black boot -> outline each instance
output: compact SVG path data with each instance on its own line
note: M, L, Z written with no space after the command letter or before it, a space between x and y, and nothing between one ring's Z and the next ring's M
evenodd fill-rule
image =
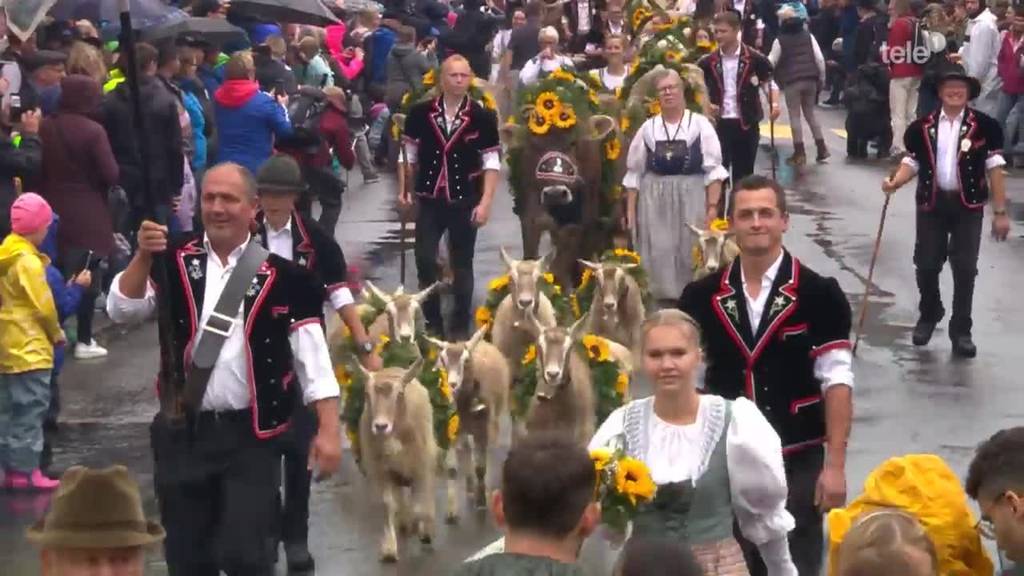
M315 561L309 552L307 543L286 543L285 547L288 569L288 574L311 574L315 572Z
M913 330L912 341L915 346L924 346L929 342L938 323L944 315L939 286L939 271L927 271L917 270L916 275L920 295L919 312L919 319Z
M959 271L955 270L953 276L954 280L953 311L949 326L949 333L954 355L966 358L976 357L977 349L972 339L971 334L973 324L972 319L973 296L976 277L976 270Z
M824 138L819 140L815 140L816 150L817 148L816 161L818 163L824 163L831 155L827 148Z

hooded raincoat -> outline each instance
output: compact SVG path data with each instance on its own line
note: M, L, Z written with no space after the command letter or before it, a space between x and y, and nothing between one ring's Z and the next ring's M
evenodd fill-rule
M43 254L28 239L13 233L8 235L0 246L0 374L15 374L37 370L52 370L54 358L54 344L64 341L64 334L60 326L54 300L47 282L46 267L49 263L49 258Z

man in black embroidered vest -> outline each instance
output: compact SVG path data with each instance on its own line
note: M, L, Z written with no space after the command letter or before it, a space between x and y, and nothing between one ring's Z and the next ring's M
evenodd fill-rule
M177 418L178 411L161 393L162 407L150 430L155 463L154 482L167 535L164 552L170 576L266 576L273 574L274 533L280 454L276 437L287 429L296 397L293 387L301 387L303 401L316 407L320 425L311 448L311 458L323 475L336 471L341 457L338 408L339 387L332 371L322 325L323 288L309 272L273 254L261 263L234 317L214 313L214 308L251 239L250 226L256 214L257 198L255 181L247 170L237 164L221 164L207 171L202 184L201 211L205 234L168 243L166 227L143 221L138 234L138 251L127 268L113 280L107 306L110 317L117 322L138 321L152 314L158 296L169 299L176 334L172 356L180 362L178 373L186 374L192 355L209 333L226 334L201 401L190 418ZM164 266L169 285L154 287L149 278L153 266ZM181 385L161 374L157 385L163 390Z
M753 173L760 134L759 124L763 117L760 96L762 90L771 95L770 117L777 119L780 113L779 91L772 81L772 66L764 55L740 42L740 20L736 11L725 11L716 15L713 20L713 29L719 49L701 58L697 63L704 73L708 93L709 113L715 123L722 149L723 165L731 171L733 184Z
M258 239L269 251L308 270L327 291L327 300L351 333L359 358L368 370L380 370L382 363L367 335L359 316L347 278L347 267L343 252L333 237L315 221L296 211L296 203L306 188L301 168L290 155L278 154L267 160L260 169L257 179L261 212L257 215ZM280 440L284 457L283 500L280 530L290 573L312 573L315 569L315 562L308 549L309 502L312 473L308 468L309 445L317 430L316 413L296 401L291 428Z
M1002 129L997 121L967 105L968 100L976 98L982 89L978 80L967 75L959 65L949 64L940 74L937 87L941 108L911 123L903 136L907 154L895 175L882 181L883 192L890 194L917 176L918 180L916 195L917 210L914 261L920 297L919 318L912 335L913 345L922 346L929 342L936 326L945 313L939 290L939 275L948 257L954 281L953 310L948 329L954 355L962 357L975 357L977 350L972 338L972 307L985 203L991 198L993 208L992 233L997 241L1005 241L1009 231L1002 153L1003 139Z
M731 194L730 221L742 255L724 269L685 287L678 306L697 320L705 333L706 391L729 398L744 396L755 402L782 439L789 494L787 507L797 523L789 538L792 557L800 575L820 574L823 548L822 513L845 504L846 490L845 469L846 445L851 426L853 373L849 337L851 313L848 301L835 279L821 276L803 265L783 247L783 234L788 228L785 194L779 183L756 174L739 182ZM753 576L765 574L765 569L752 546L741 540Z
M500 148L496 115L471 99L467 94L473 77L465 57L455 55L445 60L441 67L441 95L431 100L414 105L405 120L404 148L408 163L405 180L406 189L398 191L400 206L411 206L414 194L420 203L416 223L415 254L419 284L422 289L437 281L437 259L438 245L444 233L448 233L451 264L454 276L454 314L447 331L449 339L463 338L468 334L473 286L473 262L477 230L487 223L500 168ZM444 336L439 298L436 294L429 297L423 307L428 330Z

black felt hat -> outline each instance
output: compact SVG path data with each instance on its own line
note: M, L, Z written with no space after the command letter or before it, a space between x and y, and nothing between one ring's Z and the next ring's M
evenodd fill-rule
M946 62L937 71L937 77L935 83L937 93L943 83L950 80L956 80L966 82L969 87L970 93L969 100L975 100L981 93L981 84L978 79L968 74L962 65L951 62Z
M257 187L260 194L268 193L275 194L300 193L306 189L306 185L303 179L301 170L298 164L291 156L284 154L276 154L267 160L260 168L257 174Z

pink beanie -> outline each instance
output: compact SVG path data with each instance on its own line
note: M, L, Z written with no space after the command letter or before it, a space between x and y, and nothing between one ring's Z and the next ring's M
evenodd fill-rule
M53 212L48 202L36 193L24 193L17 197L10 210L11 228L14 233L21 235L27 235L49 226L52 220Z

